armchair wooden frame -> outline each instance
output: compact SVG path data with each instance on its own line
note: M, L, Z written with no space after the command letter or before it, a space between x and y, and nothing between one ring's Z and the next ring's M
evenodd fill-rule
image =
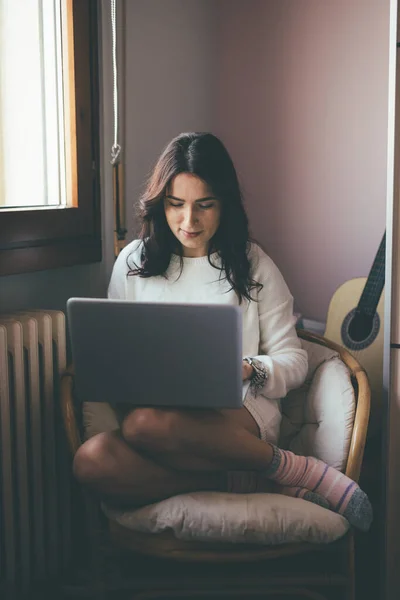
M104 517L105 528L101 531L93 521L94 510L100 512L99 507L93 500L87 499L89 528L92 556L92 587L98 598L101 591L105 598L108 593L125 590L131 600L170 600L182 598L275 598L321 600L338 599L355 600L354 535L352 530L336 542L327 545L303 543L274 546L239 545L180 541L168 532L161 534L148 534L131 531ZM356 411L346 471L347 475L355 481L359 479L366 439L370 407L370 389L367 376L363 368L348 351L327 339L303 330L298 330L299 338L336 350L349 370L356 397ZM61 407L67 436L72 456L82 443L82 428L80 411L74 399L73 368L68 368L61 378ZM111 574L113 564L119 564L119 573ZM128 565L125 574L121 572L124 562Z

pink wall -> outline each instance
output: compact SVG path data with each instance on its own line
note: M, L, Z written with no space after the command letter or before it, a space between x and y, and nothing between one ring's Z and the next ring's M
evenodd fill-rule
M336 288L347 279L367 275L385 228L386 166L389 28L389 0L336 0L332 2L316 0L218 0L217 99L215 133L221 136L233 156L242 181L253 234L280 267L295 297L298 309L306 316L325 321L329 301Z
M137 236L137 225L136 212L132 207L137 201L147 177L163 148L171 139L182 131L201 130L211 130L214 111L213 83L216 48L215 16L216 10L213 0L146 0L134 2L126 0L126 75L125 79L126 103L125 138L127 222L129 240Z

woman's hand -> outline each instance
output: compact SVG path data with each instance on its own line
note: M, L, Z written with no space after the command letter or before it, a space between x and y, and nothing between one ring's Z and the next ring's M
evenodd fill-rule
M244 381L248 380L252 377L253 373L253 369L251 365L248 362L244 361L242 363L242 380Z

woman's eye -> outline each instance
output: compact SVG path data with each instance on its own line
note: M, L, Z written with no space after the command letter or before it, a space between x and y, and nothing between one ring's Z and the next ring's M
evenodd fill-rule
M210 202L212 203L201 203L197 204L197 207L203 210L206 210L211 208L214 206L214 202ZM169 201L169 204L171 207L178 208L182 207L185 204L177 202Z

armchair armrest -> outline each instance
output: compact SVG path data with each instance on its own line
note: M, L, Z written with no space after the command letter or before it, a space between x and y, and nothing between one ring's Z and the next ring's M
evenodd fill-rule
M61 410L68 442L72 455L74 455L82 443L82 441L79 429L73 392L73 367L70 365L62 375L60 383L60 394Z
M345 474L351 479L358 482L360 475L366 440L370 413L370 400L371 394L370 387L367 375L364 369L356 359L343 347L322 336L303 330L298 330L297 332L300 338L331 348L338 352L342 361L347 367L350 373L356 399L356 410L350 447Z

